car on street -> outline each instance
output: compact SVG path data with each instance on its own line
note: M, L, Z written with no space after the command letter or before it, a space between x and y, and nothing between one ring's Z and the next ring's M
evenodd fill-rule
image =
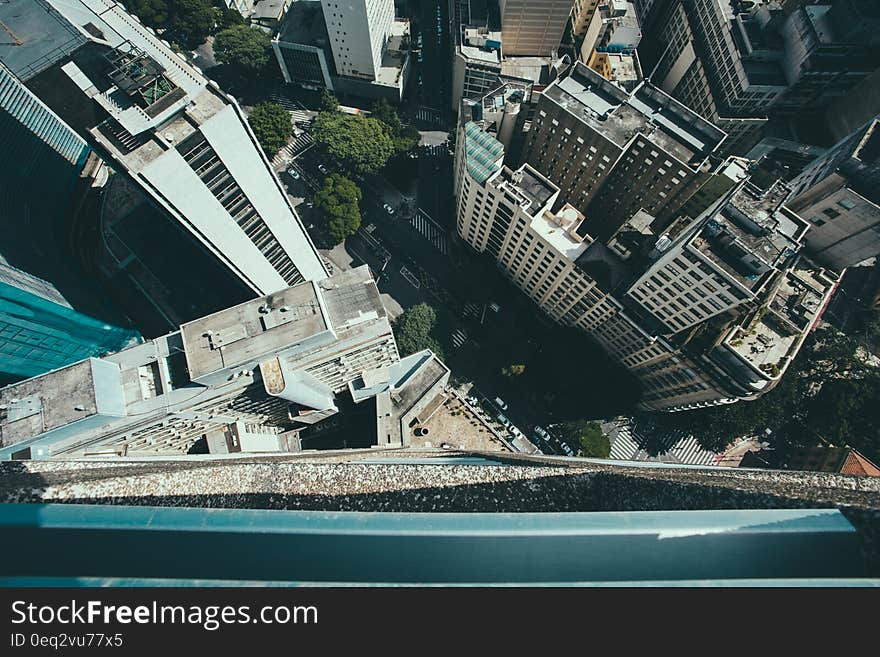
M325 175L329 174L329 170L327 168L324 164L318 164L318 169L321 173Z
M503 410L508 410L508 405L499 397L495 397L494 401L497 406Z
M387 203L385 203L384 205L383 203L383 208L389 216L394 214L394 210L392 206Z
M294 168L290 168L287 172L294 180L299 180L301 176L300 175L298 171Z

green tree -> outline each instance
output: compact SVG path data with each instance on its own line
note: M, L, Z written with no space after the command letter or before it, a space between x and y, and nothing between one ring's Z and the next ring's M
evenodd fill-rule
M210 0L173 0L173 2L167 2L167 18L163 26L167 32L167 36L189 49L194 48L202 44L213 30L216 18L216 14Z
M603 433L599 424L595 422L583 420L570 421L557 426L556 431L560 439L568 444L576 452L585 457L606 458L610 457L610 441Z
M227 6L220 0L214 0L217 27L222 30L238 25L245 25L246 23L243 17L238 11Z
M513 364L509 366L502 368L502 375L512 378L517 376L521 376L525 372L526 366L523 364Z
M325 178L322 189L314 196L314 205L323 215L327 224L328 232L336 243L340 243L349 236L354 234L360 226L361 220L359 205L362 195L361 191L353 181L338 174L331 174Z
M863 343L832 328L818 328L812 337L812 345L804 347L773 390L753 401L678 413L645 415L638 418L643 435L660 435L671 430L680 430L692 434L704 449L720 451L738 437L759 436L781 453L797 447L827 443L855 447L874 460L880 456L880 371L866 361L867 352Z
M444 355L439 343L432 334L437 325L437 315L433 308L423 303L412 307L399 316L394 324L394 333L398 348L402 357L425 349L429 349L442 359Z
M168 18L168 13L167 0L123 0L122 4L133 14L137 16L144 24L154 28L165 28Z
M262 30L244 25L236 25L220 32L216 35L213 46L215 56L218 62L243 69L254 71L262 69L269 61L269 53L271 45L269 35Z
M385 99L381 99L373 105L371 112L371 118L379 121L387 127L388 133L392 140L394 148L394 154L398 155L412 150L418 145L421 139L421 135L415 127L403 124L394 108Z
M334 112L338 111L339 107L338 101L334 94L327 89L323 87L319 102L319 110L322 112Z
M345 168L357 174L374 173L384 166L393 153L393 143L383 124L377 120L356 115L339 112L321 112L314 121L312 133L315 143L321 150L335 159Z
M286 143L291 136L293 131L291 116L280 104L269 102L264 102L254 107L249 116L249 123L267 157L271 160Z

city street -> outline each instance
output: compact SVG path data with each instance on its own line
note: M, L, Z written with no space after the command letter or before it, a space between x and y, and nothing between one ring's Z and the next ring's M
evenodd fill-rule
M613 411L629 395L620 393L622 375L589 340L578 346L580 354L567 358L567 365L583 361L606 385L585 395L564 384L566 377L552 370L542 378L515 380L503 376L500 371L514 362L537 363L548 358L559 341L546 339L549 333L559 330L486 259L476 256L455 237L453 216L446 216L442 222L416 205L416 197L406 196L381 176L369 176L358 182L362 192L362 228L342 245L333 245L320 233L321 219L307 200L320 186L324 176L318 167L323 164L327 170L335 170L331 163L324 163L315 149L308 149L292 163L299 175L298 181L284 172L280 175L317 246L333 265L342 269L366 264L371 268L391 317L423 301L438 311L438 333L454 378L472 383L471 392L494 419L500 412L532 440L534 426L583 417L600 417ZM450 176L451 162L445 153L420 149L419 169L440 167ZM550 394L560 400L556 407L566 406L570 415L560 416L541 397ZM562 451L538 438L533 440L549 453ZM498 396L509 406L502 411L493 401ZM395 211L391 215L383 207L386 203Z

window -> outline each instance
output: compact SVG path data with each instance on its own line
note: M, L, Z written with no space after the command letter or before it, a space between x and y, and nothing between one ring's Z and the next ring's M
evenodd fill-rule
M832 208L826 208L823 212L828 218L833 219L839 216L840 216L840 212Z

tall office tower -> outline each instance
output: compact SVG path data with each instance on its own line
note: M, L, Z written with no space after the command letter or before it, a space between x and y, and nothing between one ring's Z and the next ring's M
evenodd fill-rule
M572 34L577 38L581 38L586 34L592 18L601 0L575 0L571 10Z
M360 401L388 393L380 424L395 421L397 412L409 413L419 396L394 395L411 374L436 361L429 353L416 356L402 374L391 367L400 361L387 315L366 265L317 282L306 282L184 324L178 331L104 357L88 359L0 389L0 458L43 458L63 454L122 453L162 454L187 453L199 442L207 444L203 451L276 451L296 444L297 430L336 413L343 393ZM434 383L449 371L442 368L434 377L426 375L421 383Z
M580 47L580 57L582 61L588 62L593 52L634 54L642 36L642 31L635 5L627 0L607 0L606 4L600 5L592 13Z
M126 177L256 294L265 294L305 280L316 280L326 277L324 266L238 105L114 0L13 0L0 4L0 18L17 40L16 46L0 49L0 60L39 99L77 133L119 174Z
M880 64L878 33L880 14L876 3L851 0L821 4L764 2L742 3L725 0L672 0L653 4L646 28L654 43L645 46L645 69L653 71L652 80L665 91L715 123L730 134L724 152L740 152L750 147L767 116L790 117L804 111L819 111L876 70Z
M559 156L576 165L592 157L609 169L614 161L625 173L611 172L602 190L620 175L616 190L607 191L607 201L577 207L562 196L567 187L553 183L553 170L526 163L513 170L504 166L504 144L498 139L517 90L498 90L483 101L462 101L456 158L457 232L477 252L486 253L515 284L559 324L581 328L640 380L643 388L642 407L653 410L680 410L756 398L776 385L822 311L837 280L797 256L809 225L783 205L790 190L779 182L763 188L749 180L744 162L733 157L714 167L692 172L687 194L671 207L654 201L675 179L685 179L679 169L690 158L706 159L692 147L717 145L724 136L682 116L679 104L663 105L662 94L645 85L627 99L620 89L579 63L571 75L547 87L538 106L557 133L556 149L568 146ZM540 108L544 102L564 99L563 109L576 121L589 121L596 134L590 138L573 122ZM640 132L644 116L635 111L645 93L655 109L653 135ZM632 143L623 151L613 141L621 123L630 129ZM623 223L605 221L616 193L619 213L631 212ZM691 143L687 158L672 163L680 142ZM596 180L605 170L593 164L593 170L578 175ZM648 208L654 207L665 216L656 217ZM608 234L599 238L591 226Z
M543 173L561 188L556 208L567 202L585 213L588 219L581 229L597 237L606 237L612 234L640 208L657 217L671 213L706 176L711 166L709 156L724 139L724 133L689 109L646 82L630 92L623 90L579 62L569 75L545 89L537 105L537 109L520 159Z
M401 102L409 71L409 19L394 19L394 0L297 0L287 11L272 42L272 46L285 82L312 88L327 88L336 92L370 98L384 98L394 102Z
M375 79L380 68L385 45L394 17L394 0L322 0L322 7L330 39L330 43L336 68L340 75Z
M817 261L837 270L854 265L880 254L880 117L877 117L816 159L797 177L791 182L792 194L788 206L810 222L812 228L807 236L807 245Z
M559 49L572 8L572 0L500 0L501 23L503 38L504 55L526 55L547 56Z
M107 324L75 311L52 284L8 265L0 264L0 379L13 380L35 376L89 357L117 351L141 341L137 332Z

